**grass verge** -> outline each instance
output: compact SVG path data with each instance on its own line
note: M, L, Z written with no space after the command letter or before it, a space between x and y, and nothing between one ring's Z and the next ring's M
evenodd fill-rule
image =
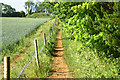
M41 36L44 30L44 33L48 34L49 33L50 26L51 26L53 25L54 21L55 20L51 20L46 23L41 24L39 27L38 27L25 37L21 38L20 40L9 45L8 46L2 45L2 53L0 57L0 61L3 65L3 60L4 56L8 56L12 57L10 58L12 62L12 59L16 58L17 56L27 51L25 50L30 47L30 46L34 44L33 42L35 38L36 38L40 39L40 37L42 42L43 38L42 40ZM49 26L47 25L51 25Z
M38 51L42 48L43 44L41 46L41 43L43 43L43 31L47 36L51 28L52 27L55 20L53 20L55 19L51 20L47 22L42 25L35 31L28 35L26 38L22 39L25 42L27 46L26 46L22 47L22 46L24 45L20 45L18 46L23 48L21 48L21 49L17 50L15 54L17 55L21 54L21 51L22 50L22 52L25 53L21 60L19 60L12 65L10 76L12 78L18 78L16 77L20 74L19 73L27 62L28 62L30 58L31 61L31 56L34 55L34 39L36 39L37 37L38 43ZM37 68L36 64L36 60L34 59L31 64L29 64L27 68L24 71L20 77L21 78L45 78L49 75L48 71L49 72L50 69L51 71L51 56L49 56L53 53L51 53L54 48L53 48L55 44L55 38L53 38L57 36L56 35L57 30L55 27L55 29L52 36L47 37L48 40L46 45L42 52L39 55L39 61L40 69ZM28 49L28 45L32 47L29 50L25 51L26 49L27 47ZM9 55L13 58L15 58L15 56L13 55Z
M64 57L69 67L71 75L76 78L120 78L120 58L112 59L114 60L107 58L98 56L98 54L103 53L101 52L97 52L97 50L94 50L84 46L82 44L80 41L76 41L76 42L72 40L66 39L65 40L65 36L64 33L65 35L64 31L62 35L63 41L64 53Z
M32 14L30 16L30 14L25 17L27 18L53 18L52 15L51 17L49 13L34 13Z

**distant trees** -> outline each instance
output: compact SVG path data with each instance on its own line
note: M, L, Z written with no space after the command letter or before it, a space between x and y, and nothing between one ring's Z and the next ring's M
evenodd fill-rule
M21 12L20 11L21 17L25 17L25 12L23 10Z
M51 4L47 2L42 2L42 4L41 2L36 10L36 12L44 12L42 11L46 12L46 11L50 13L53 11L54 6Z
M33 0L27 0L29 1L25 2L25 8L27 12L27 14L32 14L34 10L35 14L36 13L42 12L49 13L53 12L54 8L54 3L56 2L40 2L38 1L34 3Z
M25 17L25 12L24 11L18 12L16 12L15 8L13 8L9 5L2 3L0 3L1 6L2 4L2 12L1 12L3 17Z
M1 3L2 5L2 12L5 13L11 13L16 12L15 8L13 8L9 5Z
M25 8L28 14L31 14L35 7L35 3L31 0L27 0L29 1L25 2Z

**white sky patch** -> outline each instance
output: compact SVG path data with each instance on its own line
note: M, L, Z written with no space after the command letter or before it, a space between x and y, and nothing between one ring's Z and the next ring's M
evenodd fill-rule
M2 3L10 5L12 5L10 6L16 9L16 11L22 11L22 9L25 13L26 11L24 6L26 1L29 1L27 0L0 0L0 3ZM33 0L33 2L37 2L38 1L43 2L45 0Z
M22 11L20 10L26 11L24 7L24 5L27 0L3 0L1 1L0 0L0 4L2 1L2 3L6 4L11 5L11 7L15 8L17 12L18 11Z

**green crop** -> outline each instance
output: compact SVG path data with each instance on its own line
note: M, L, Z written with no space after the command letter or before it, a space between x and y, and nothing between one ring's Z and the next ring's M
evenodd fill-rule
M39 25L51 19L49 18L42 18L38 19L24 18L7 18L3 17L2 20L2 42L3 44L7 44L7 45L17 41L21 38L24 37L30 33L38 27L39 27Z

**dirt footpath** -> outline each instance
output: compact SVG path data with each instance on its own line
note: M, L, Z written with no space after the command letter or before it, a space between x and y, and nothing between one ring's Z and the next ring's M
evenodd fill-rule
M62 39L61 37L62 33L62 28L60 26L60 22L58 27L60 30L59 34L57 36L57 44L55 49L53 58L52 59L52 66L53 64L52 69L52 73L51 71L52 75L50 76L48 77L50 78L72 78L69 72L69 70L67 64L65 62L64 58L62 57L64 53L63 52Z

